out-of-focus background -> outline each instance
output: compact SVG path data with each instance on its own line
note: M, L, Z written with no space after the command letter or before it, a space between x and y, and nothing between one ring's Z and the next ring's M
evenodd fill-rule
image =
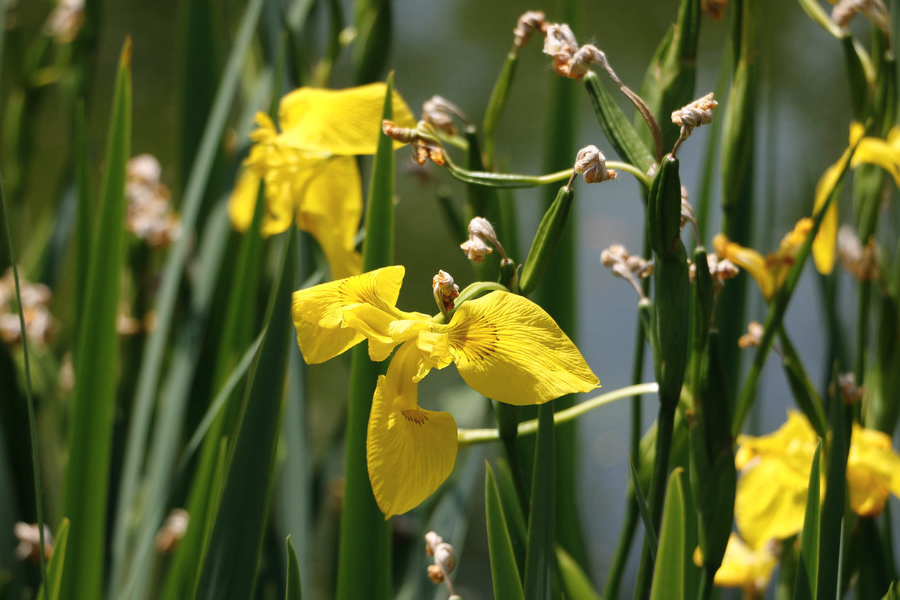
M772 251L798 218L810 214L817 177L845 150L851 111L840 46L808 18L795 1L758 0L764 5L759 54L763 84L756 110L758 145L755 162L754 248ZM435 93L457 104L476 123L480 123L495 79L512 42L512 28L525 10L544 10L550 20L558 18L556 3L394 0L394 45L389 63L395 74L395 86L415 112ZM90 81L89 142L98 157L102 151L118 52L126 35L133 39L134 116L132 154L151 153L158 158L177 207L185 176L179 137L183 50L177 41L183 3L173 0L131 0L103 2L97 66ZM635 181L622 172L617 181L597 186L577 185L576 210L579 309L576 342L607 391L630 384L637 299L632 289L599 265L600 251L616 242L639 252L643 208ZM462 287L471 281L472 272L437 209L436 190L461 198L465 189L431 164L423 172L415 167L407 150L399 151L396 260L408 268L400 304L404 309L434 312L429 279L439 268L451 272ZM628 404L620 401L580 419L581 466L580 499L596 584L600 585L615 546L625 502ZM626 84L637 90L657 43L676 18L677 1L635 0L631 2L581 2L578 20L571 25L579 41L597 44ZM61 87L52 87L27 99L22 109L35 128L29 151L41 156L40 167L24 173L15 214L20 243L33 235L51 235L40 207L60 203L67 190L64 176L72 160L73 136ZM498 162L511 172L541 173L546 108L549 87L555 77L536 37L522 52L517 77L498 134ZM824 320L815 297L822 292L809 266L785 320L814 382L820 384L826 374ZM748 429L766 434L780 425L791 402L784 374L771 357ZM468 546L459 550L458 586L464 597L486 597L491 587L479 512L475 512ZM715 88L729 22L704 20L699 52L697 96L716 90L721 109L728 100L725 89ZM3 54L27 50L30 35L40 28L53 3L43 0L19 0ZM699 193L698 171L714 130L700 128L681 150L682 177L691 194ZM242 2L222 0L218 23L210 24L212 49L223 61L242 9ZM611 159L615 157L598 126L585 93L578 96L578 148L595 143ZM347 365L331 365L310 374L319 389L316 406L345 402L336 389ZM519 225L522 240L529 240L536 226L543 190L522 190L514 196L523 216ZM424 406L435 406L461 379L450 369L425 379L420 391ZM351 86L348 51L334 67L333 87ZM12 549L11 525L0 519L0 556L7 557ZM324 410L312 413L312 429L333 427L334 414ZM762 319L765 305L757 294L746 317ZM845 301L841 317L850 331L856 310ZM655 417L655 398L644 398L646 425ZM0 160L5 177L13 148L5 145ZM0 89L0 110L11 105L9 88ZM718 191L714 183L712 232L716 232ZM3 112L1 138L17 116ZM320 40L301 40L307 51L315 52ZM19 260L26 266L39 260L26 252ZM520 259L528 248L507 248ZM848 289L851 281L842 275L838 288ZM352 3L344 2L346 15L352 15Z

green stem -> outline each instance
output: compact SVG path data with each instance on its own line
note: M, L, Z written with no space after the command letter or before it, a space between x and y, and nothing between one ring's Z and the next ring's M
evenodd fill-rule
M629 386L598 396L554 414L554 424L558 425L569 422L586 413L601 406L623 399L644 394L658 393L659 388L657 383L653 382ZM501 440L498 429L459 429L458 434L458 445L471 445ZM536 434L538 427L538 419L520 422L518 429L518 436L522 436Z
M638 520L638 507L635 499L632 495L627 502L624 521L613 559L608 571L606 584L604 589L603 598L618 598L622 578L635 533ZM631 456L637 457L637 453Z
M661 519L668 474L668 468L677 402L671 402L661 397L657 422L657 440L656 455L649 494L650 514L653 527L658 532ZM651 555L647 537L645 537L637 579L634 598L642 600L649 597L654 569L654 562Z
M45 552L44 519L43 515L41 473L39 458L35 411L35 404L31 384L30 363L26 329L22 304L18 269L10 222L10 213L8 209L2 177L0 175L0 200L4 217L9 254L15 282L16 301L19 308L18 313L23 349L29 423L31 441L32 461L34 472L35 504L39 536L40 550L39 555L41 576L44 590L49 590Z

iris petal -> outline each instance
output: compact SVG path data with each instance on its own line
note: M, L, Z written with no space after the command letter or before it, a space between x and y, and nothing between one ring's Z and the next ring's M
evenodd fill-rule
M435 491L448 478L454 467L457 450L457 425L449 413L424 410L418 407L407 410L390 410L385 395L386 377L380 375L373 400L368 427L367 444L367 459L369 475L376 501L386 518L406 512L417 506Z
M449 325L436 327L436 331L449 333L450 348L459 371L466 383L483 395L498 401L516 405L540 404L567 394L589 391L599 386L599 382L576 347L544 310L524 297L504 292L492 292L484 297L464 303L458 308Z

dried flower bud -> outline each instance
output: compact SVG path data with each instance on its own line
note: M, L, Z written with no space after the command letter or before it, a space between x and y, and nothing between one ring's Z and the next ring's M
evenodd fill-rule
M727 5L727 0L702 0L701 5L701 10L706 16L715 21L721 21L724 17L725 8Z
M160 529L155 537L155 547L160 553L167 554L172 552L186 533L189 521L188 513L184 509L176 508L171 511L163 525Z
M56 42L60 44L64 44L72 42L76 37L82 26L84 19L84 0L57 0L57 4L48 18L45 27L48 34L53 37Z
M492 249L487 245L489 243L498 250L503 260L509 262L510 261L498 239L495 231L490 222L482 217L474 217L470 222L468 227L469 239L460 246L470 260L476 263L482 262L486 255L491 253Z
M444 573L440 566L434 564L428 566L427 569L428 576L431 582L435 584L441 584L444 580Z
M455 554L452 546L448 543L442 541L435 549L434 557L435 565L439 566L444 571L445 575L451 573L455 567Z
M168 247L180 234L181 230L180 219L171 211L170 198L171 194L169 188L161 182L161 165L156 158L148 154L143 154L130 159L126 167L127 175L125 194L128 201L128 208L126 216L126 228L153 248Z
M843 400L847 404L853 404L861 400L865 391L863 386L857 386L855 380L855 375L852 371L847 373L839 374L838 379L838 383Z
M451 275L439 269L438 274L433 277L433 293L442 311L445 315L455 308L454 299L459 296L459 287L455 284Z
M515 37L514 44L516 48L520 48L526 44L534 33L538 31L543 31L547 26L544 13L540 11L528 11L519 17L516 28L513 30Z
M601 151L594 145L590 145L583 148L578 152L574 166L574 172L582 175L585 183L596 183L607 180L615 179L617 174L614 170L606 170L606 164L605 157Z
M424 103L422 115L423 120L431 125L437 130L442 131L449 135L456 135L457 131L452 118L456 116L467 122L469 121L458 107L441 96L435 95Z
M382 130L385 135L396 141L403 143L411 143L419 138L414 128L413 129L401 127L392 121L386 119L382 121Z
M710 93L694 101L679 110L673 112L671 116L672 122L681 127L680 137L672 151L674 155L680 143L690 136L694 128L704 124L709 124L712 120L713 109L719 104L714 99L714 93Z
M554 62L558 60L568 63L578 49L578 43L573 33L567 24L550 24L545 30L546 35L543 49L543 53L555 59Z
M29 524L22 522L17 522L14 526L14 535L18 539L19 543L15 551L16 558L21 561L28 560L35 564L40 563L40 534L37 524ZM54 539L49 527L44 525L43 529L44 537L44 554L46 561L52 557Z
M880 0L842 0L834 6L831 16L832 20L840 27L845 28L856 14L862 14L875 26L882 30L885 34L889 35L889 13L884 3Z
M758 345L764 332L764 328L759 322L751 321L748 325L748 332L740 337L738 341L738 346L743 349L759 346Z
M837 238L837 257L842 266L857 279L861 281L879 279L880 273L874 239L870 238L864 247L855 233L854 228L848 225L844 225L839 228Z
M426 547L426 551L429 556L434 556L436 547L443 542L443 538L434 531L430 531L425 534Z
M467 241L461 244L460 247L465 253L468 259L475 263L481 263L487 255L492 253L492 249L481 239L476 237L470 237Z

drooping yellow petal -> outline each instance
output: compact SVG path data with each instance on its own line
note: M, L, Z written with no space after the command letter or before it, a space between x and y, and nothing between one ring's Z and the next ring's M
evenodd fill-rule
M890 174L893 178L897 187L900 187L900 148L888 141L873 137L866 137L861 140L851 160L851 167L855 168L861 164L871 164L879 166Z
M279 109L279 116L285 142L303 150L343 156L375 154L381 130L382 115L387 86L383 83L375 83L342 90L301 88L282 97ZM410 110L396 90L393 95L393 121L402 127L415 127L415 121Z
M367 461L370 480L376 501L386 518L409 511L417 506L435 491L449 476L453 469L457 450L457 426L450 413L425 410L417 407L405 410L389 410L385 396L386 376L380 376L373 399L367 434Z
M788 410L786 423L769 435L759 436L739 435L737 439L738 449L735 459L736 468L741 471L750 460L758 456L766 457L771 455L782 456L788 455L797 456L798 467L811 461L818 439L816 432L803 414L794 410Z
M758 252L750 248L746 248L728 240L726 236L720 233L713 238L713 246L719 256L727 259L744 269L755 279L764 297L768 301L775 295L775 284L768 269L765 258Z
M865 516L876 516L880 514L890 493L900 496L900 457L892 449L890 436L879 431L864 428L854 422L847 465L847 477L851 509L858 514Z
M292 300L292 316L298 335L298 343L307 364L321 363L343 352L364 339L363 334L345 325L344 312L361 304L367 304L390 315L397 312L395 308L405 270L403 266L391 266L356 276L322 284L294 292Z
M715 574L714 584L721 587L732 587L749 588L758 592L765 590L768 586L778 561L770 546L766 545L757 550L750 549L735 533L731 533L727 545L720 567ZM702 566L702 555L698 547L694 554L694 563L698 566Z
M332 272L332 277L336 279L359 274L362 266L362 257L355 249L355 240L362 214L362 187L357 163L354 157L339 157L318 162L321 166L310 173L307 185L294 189L295 197L299 199L298 226L314 236L325 254Z
M599 386L599 382L576 347L544 310L524 297L504 292L493 292L481 298L464 303L456 311L448 325L435 326L435 332L449 334L450 351L461 375L468 385L487 397L510 404L519 405L539 404L572 393L589 391Z

